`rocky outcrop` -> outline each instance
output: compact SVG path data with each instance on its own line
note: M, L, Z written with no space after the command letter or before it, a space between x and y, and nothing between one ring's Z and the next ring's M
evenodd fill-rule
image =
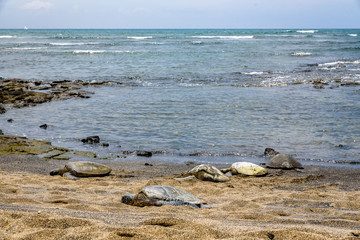
M19 79L2 79L0 82L0 113L6 111L2 104L12 107L19 108L30 106L34 106L38 104L49 102L55 100L64 100L72 98L88 98L94 93L82 89L89 86L100 86L112 84L120 84L122 83L104 82L99 82L91 83L83 81L68 81L68 80L48 82L38 81L26 81Z
M6 110L2 104L0 104L0 114L2 114L6 112Z
M91 136L87 137L83 139L80 140L84 143L91 144L100 143L100 137L98 136Z
M91 152L78 151L74 151L70 149L59 147L53 146L50 142L44 141L35 140L24 137L13 136L7 135L0 135L0 154L7 154L30 155L38 155L46 159L67 160L74 158L97 158L96 154Z

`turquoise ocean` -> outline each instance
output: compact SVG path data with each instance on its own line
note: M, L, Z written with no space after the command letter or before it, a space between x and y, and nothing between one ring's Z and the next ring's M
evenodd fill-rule
M55 145L97 152L101 155L119 156L124 151L146 150L154 153L152 159L178 162L193 161L215 163L227 163L238 161L264 162L263 152L268 146L280 152L292 154L304 164L316 164L360 166L360 141L360 84L360 45L360 29L306 29L236 30L227 29L171 30L30 30L0 30L0 78L18 78L31 81L80 80L92 82L109 81L118 82L123 84L87 89L96 93L89 99L73 99L61 102L54 102L22 109L10 109L7 113L0 115L0 128L4 133L51 141ZM105 148L100 145L84 145L79 139L96 134L110 146ZM38 127L45 123L49 125L47 131ZM313 82L323 82L322 88L316 87ZM138 159L130 154L125 160ZM11 117L14 121L8 122Z

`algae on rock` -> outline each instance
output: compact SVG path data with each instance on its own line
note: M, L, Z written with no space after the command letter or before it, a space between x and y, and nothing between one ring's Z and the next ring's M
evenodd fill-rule
M96 154L89 152L74 152L73 150L65 148L53 146L50 142L30 139L24 137L5 135L0 135L0 154L8 154L31 155L38 155L43 158L47 159L68 160L75 157L96 158Z

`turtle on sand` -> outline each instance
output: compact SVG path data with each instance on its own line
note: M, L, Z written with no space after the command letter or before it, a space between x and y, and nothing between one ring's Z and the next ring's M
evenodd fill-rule
M220 170L224 173L231 172L233 176L234 175L240 174L250 176L263 176L269 173L268 172L265 168L264 168L258 165L248 162L236 162L232 164L230 168Z
M192 176L197 178L201 180L207 181L220 182L225 182L231 180L227 176L223 174L220 170L213 166L208 164L201 164L186 172L182 174L182 178L176 178L176 180L182 180L187 179L187 178Z
M97 177L109 175L112 169L109 167L105 165L99 163L83 161L78 161L76 162L70 162L66 164L65 164L64 168L55 169L50 172L50 175L58 175L65 176L69 178L88 177Z
M202 203L198 198L186 191L178 188L168 186L160 185L151 185L141 189L139 193L135 194L126 194L122 196L122 203L140 207L147 206L160 206L164 205L181 206L190 206L196 208L210 208Z
M302 168L302 165L296 160L289 155L287 154L277 154L277 155L273 157L266 163L266 167L270 168L283 169L291 169Z

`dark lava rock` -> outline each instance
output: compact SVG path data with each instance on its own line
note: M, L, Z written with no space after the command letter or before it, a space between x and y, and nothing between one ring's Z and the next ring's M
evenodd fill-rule
M109 147L109 143L102 143L102 146L105 147Z
M152 164L146 163L143 165L148 166L154 166Z
M136 151L136 155L138 156L145 157L151 157L152 156L152 152L146 151Z
M8 119L7 122L11 123L15 120L12 119Z
M280 153L276 151L272 148L266 148L264 152L264 155L267 157L271 157L276 155Z
M48 125L46 124L44 124L40 126L40 128L45 129L49 128L48 127Z
M101 142L100 141L100 137L98 136L90 136L88 137L87 137L83 139L80 140L84 143L92 144Z
M0 130L0 135L4 135L1 129Z
M6 109L2 106L4 105L0 104L0 114L2 114L6 112Z
M341 86L359 86L360 84L360 83L356 82L349 82L347 83L342 83Z

